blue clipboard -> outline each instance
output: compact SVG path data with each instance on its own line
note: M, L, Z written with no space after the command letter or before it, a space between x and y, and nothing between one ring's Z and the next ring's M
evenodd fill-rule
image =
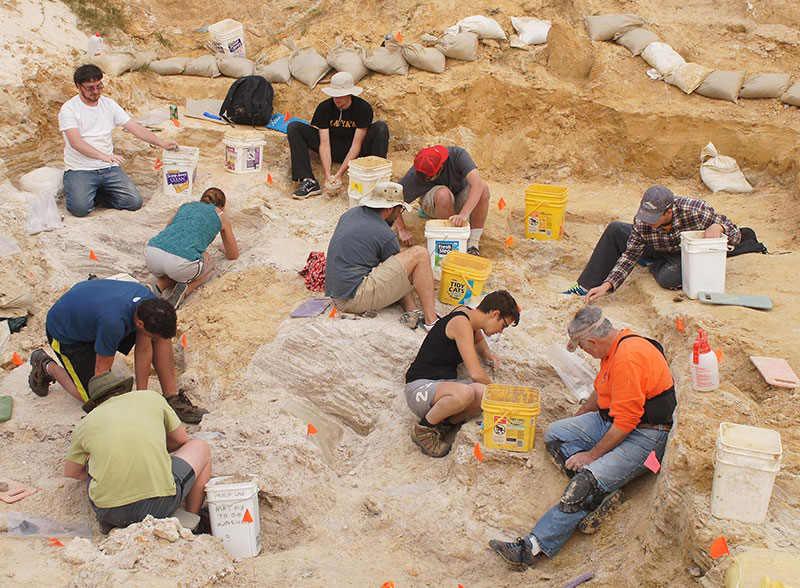
M285 121L285 114L274 113L269 122L266 126L266 128L287 134L288 124L295 121L308 124L308 121L292 117Z

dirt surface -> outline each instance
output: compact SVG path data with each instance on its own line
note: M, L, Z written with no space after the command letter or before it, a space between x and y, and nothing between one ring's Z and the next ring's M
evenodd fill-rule
M403 377L424 336L399 325L400 307L385 308L375 319L288 319L289 312L310 296L298 274L310 250L325 251L336 221L347 208L347 194L293 201L285 136L266 129L264 174L235 176L223 170L222 126L182 117L180 129L165 123L160 135L202 148L194 195L163 196L160 175L152 167L160 152L118 130L114 143L146 201L137 213L98 210L82 220L66 214L63 229L29 236L19 176L43 165L61 166L63 143L57 124L58 108L75 93L70 79L90 33L60 1L15 0L0 8L0 159L0 232L16 241L23 252L1 258L0 283L25 286L34 298L27 328L13 335L0 356L0 392L14 398L14 416L0 427L0 475L40 489L15 505L0 505L0 517L11 511L89 524L99 532L82 483L63 477L63 463L73 427L83 415L80 405L55 385L45 399L27 389L28 366L14 367L13 351L24 359L45 343L45 312L66 289L92 272L102 277L122 272L146 279L142 245L168 222L176 207L214 184L224 190L242 257L230 263L218 256L219 277L188 298L178 315L178 384L211 413L189 431L211 443L216 473L257 476L263 550L257 558L231 563L213 540L163 539L142 526L58 548L41 538L19 539L0 534L0 585L44 586L144 585L173 586L398 586L559 586L588 571L597 571L592 587L719 587L730 558L710 559L709 544L722 534L735 554L753 546L800 552L800 435L797 391L767 387L747 356L781 356L800 371L796 290L800 111L775 100L743 100L738 104L693 96L646 76L647 63L614 43L589 41L583 22L585 14L638 13L688 60L719 69L793 73L800 71L800 12L793 1L709 2L582 0L412 3L243 0L231 6L168 0L126 3L127 31L101 30L108 45L155 51L161 56L205 54L206 33L194 30L230 16L245 24L248 53L266 63L289 53L278 41L286 35L325 54L337 38L373 48L385 32L401 31L406 41L437 33L471 13L492 16L511 34L510 16L552 18L558 26L547 48L513 49L505 42L481 42L477 62L449 61L441 76L412 69L407 77L371 75L359 82L378 119L389 122L395 179L408 168L417 149L435 143L462 145L472 154L491 190L493 203L480 251L495 263L487 287L510 289L522 307L522 321L493 344L502 362L494 381L540 387L542 402L533 451L525 455L485 449L482 463L472 453L481 436L476 420L463 426L448 457L437 461L423 456L409 438L413 419L403 397ZM679 409L661 472L632 483L618 513L593 536L574 536L557 557L523 573L510 570L486 547L488 539L522 535L559 497L567 481L545 457L541 434L549 423L576 411L567 390L543 356L548 345L564 342L565 325L583 301L557 293L574 282L607 222L631 219L643 191L653 183L663 183L681 195L702 197L741 226L753 227L771 253L728 259L726 292L770 295L773 311L706 305L658 287L647 271L639 267L618 291L600 302L614 323L663 341L677 383ZM714 442L722 420L778 430L784 454L765 523L750 525L711 517ZM223 98L231 81L133 72L106 81L106 92L136 117L189 99ZM559 241L524 240L524 189L533 182L569 186L565 236ZM708 140L737 160L756 190L747 195L712 194L699 179L699 153ZM698 327L708 330L713 348L724 350L719 391L692 392L689 371L690 344ZM298 82L276 86L275 109L308 120L324 94ZM62 551L104 554L100 571ZM406 221L418 242L424 243L424 220L412 213ZM129 373L132 360L117 356L114 371ZM309 421L320 431L307 439Z

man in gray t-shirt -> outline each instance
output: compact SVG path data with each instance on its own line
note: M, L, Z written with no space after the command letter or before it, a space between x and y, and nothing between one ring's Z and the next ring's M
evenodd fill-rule
M415 329L421 314L427 327L436 322L434 291L434 281L427 249L418 245L401 252L397 236L391 227L403 209L412 209L402 200L403 190L397 183L383 183L375 186L370 196L363 197L358 206L350 209L340 218L328 247L325 278L325 294L333 299L336 308L342 312L361 313L370 310L376 311L399 301L406 312L400 320ZM412 288L418 293L423 311L417 310Z
M490 197L488 185L480 178L476 165L466 150L457 146L434 145L423 149L416 155L413 165L400 181L404 191L405 202L409 203L420 197L420 209L431 218L448 219L457 227L470 223L471 227L467 253L479 255L479 243L487 217ZM409 245L413 243L413 237L406 227L401 216L397 220L397 224L400 241Z

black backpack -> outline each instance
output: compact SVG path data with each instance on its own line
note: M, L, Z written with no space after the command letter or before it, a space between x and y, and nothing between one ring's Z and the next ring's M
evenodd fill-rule
M240 78L232 84L223 102L219 113L221 117L230 122L258 126L263 126L267 124L273 115L273 106L274 90L268 81L262 76L252 75Z

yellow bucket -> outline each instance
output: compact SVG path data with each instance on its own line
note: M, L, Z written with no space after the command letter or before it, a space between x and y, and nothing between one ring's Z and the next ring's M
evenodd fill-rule
M517 452L528 452L533 448L537 417L540 412L540 391L535 387L488 384L485 389L481 405L483 410L484 444L487 448L502 449Z
M560 239L564 231L564 216L568 194L568 188L564 187L539 184L533 184L526 189L525 198L526 209L525 220L525 237L540 240L555 240Z
M450 305L465 305L470 303L473 297L477 298L483 294L485 283L491 271L492 265L491 260L457 251L452 249L441 262L441 278L438 299L443 303Z

